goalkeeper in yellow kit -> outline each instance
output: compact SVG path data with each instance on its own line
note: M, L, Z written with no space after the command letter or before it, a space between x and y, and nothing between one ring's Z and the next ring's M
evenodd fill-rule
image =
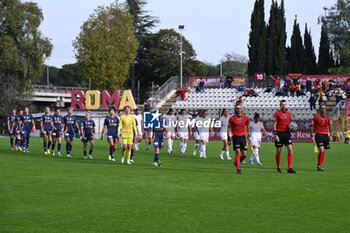
M125 162L129 165L131 164L130 160L132 145L133 147L133 140L134 138L133 131L137 132L137 134L135 134L135 138L139 136L139 132L137 127L136 126L136 122L134 117L131 113L130 115L131 109L129 106L125 106L124 110L125 114L121 116L120 121L120 123L118 127L118 131L121 136L123 148L122 151L122 157L121 162L123 165L126 154L127 154L127 162Z

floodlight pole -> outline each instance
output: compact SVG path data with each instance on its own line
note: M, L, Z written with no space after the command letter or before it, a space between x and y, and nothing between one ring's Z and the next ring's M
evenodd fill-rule
M184 29L184 25L179 25L179 27L178 27L180 31L180 88L183 88L183 66L182 62L183 58L183 53L182 48L183 50L183 45L182 30Z

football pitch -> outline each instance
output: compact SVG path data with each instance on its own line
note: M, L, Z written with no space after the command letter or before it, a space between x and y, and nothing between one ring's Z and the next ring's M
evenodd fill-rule
M8 138L0 139L0 232L36 232L173 232L327 232L350 232L350 145L338 144L331 144L331 149L326 156L324 167L326 172L316 172L317 156L313 152L313 144L294 143L294 167L298 174L287 174L287 157L285 147L281 158L282 174L277 174L275 166L275 151L273 143L263 143L260 153L263 166L245 164L241 166L243 174L236 176L233 161L219 160L218 155L222 146L222 142L210 142L207 151L208 160L200 159L192 155L193 142L189 142L186 156L181 158L178 140L174 144L174 154L168 156L166 144L161 154L162 168L152 166L154 155L154 148L147 152L143 141L140 150L135 152L135 163L130 166L120 164L120 148L117 149L117 162L107 161L108 146L106 141L96 140L96 147L93 153L94 160L83 160L82 144L78 138L74 143L71 160L65 157L65 142L62 146L63 157L43 155L42 139L31 139L30 153L10 151ZM229 152L233 158L232 146Z

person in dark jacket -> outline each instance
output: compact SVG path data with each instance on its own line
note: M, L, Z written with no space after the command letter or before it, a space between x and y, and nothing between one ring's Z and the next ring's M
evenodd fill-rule
M316 105L317 97L316 98L315 94L311 94L310 99L309 97L310 108L311 110L316 109Z
M310 78L308 76L306 83L306 90L307 92L311 92L312 82Z

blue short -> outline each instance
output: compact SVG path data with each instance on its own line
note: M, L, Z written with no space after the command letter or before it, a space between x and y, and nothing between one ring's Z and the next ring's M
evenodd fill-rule
M61 138L62 137L62 133L60 133L60 130L55 130L53 131L52 132L52 137L55 138Z
M75 132L71 133L68 132L64 134L65 139L69 139L71 142L75 140L74 139L75 133L73 133Z
M21 136L21 134L20 130L16 130L15 133L16 136Z
M85 143L89 142L90 141L94 140L93 136L95 135L85 135L87 136L83 136L81 141Z
M8 135L9 133L9 136L15 136L16 135L16 131L9 131Z
M119 139L117 135L109 135L108 133L107 138L108 142L110 139L114 139L113 140L114 143L118 141L119 141Z
M49 136L50 134L51 136L52 130L53 129L48 130L44 129L43 135L44 134L45 134Z
M27 129L22 129L22 132L21 133L23 137L30 138L30 134L31 130Z
M157 137L157 135L154 139L153 144L155 148L157 148L161 149L162 148L163 140L164 142L163 137L164 136L161 137Z

